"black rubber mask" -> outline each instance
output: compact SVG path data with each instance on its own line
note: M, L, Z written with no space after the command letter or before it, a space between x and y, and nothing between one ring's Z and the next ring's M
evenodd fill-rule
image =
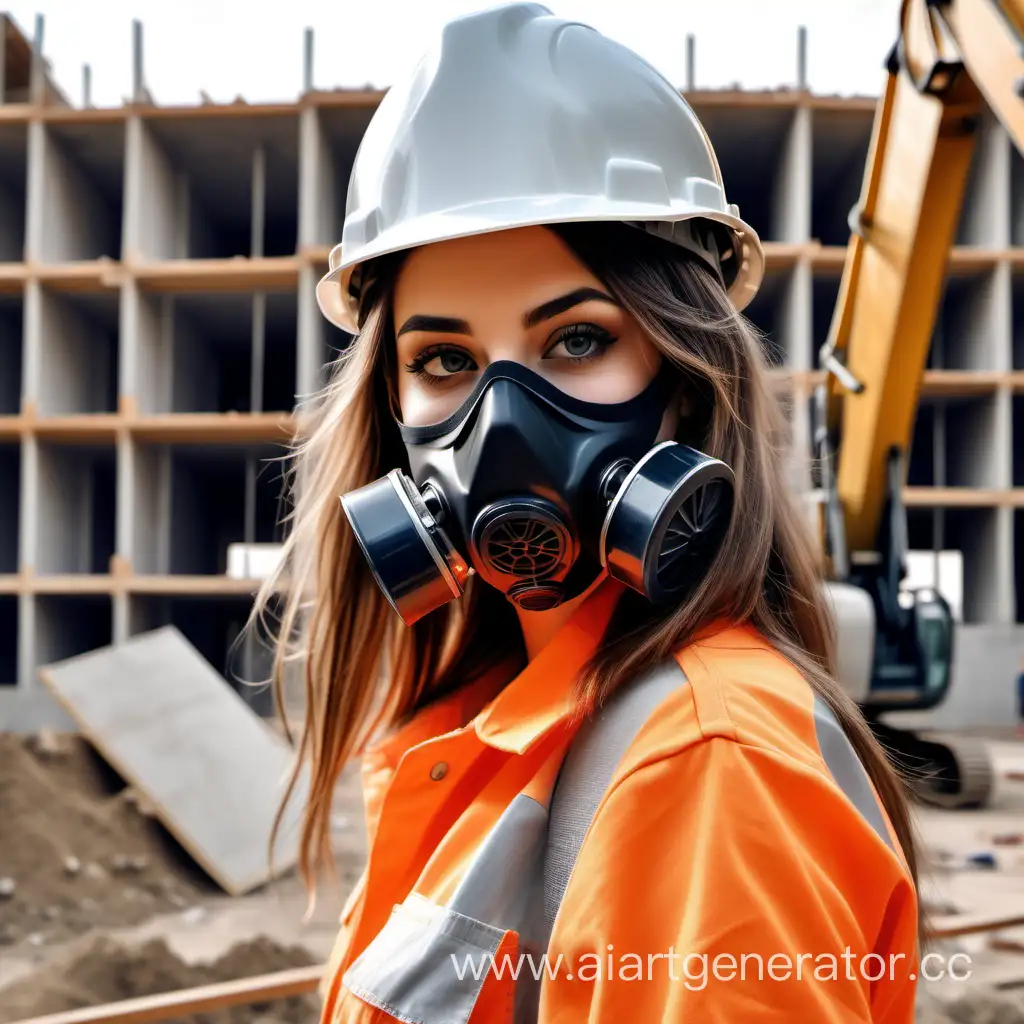
M525 611L547 610L586 591L604 569L655 601L679 595L701 577L723 538L732 510L732 475L726 464L671 441L654 446L665 412L679 378L667 361L644 391L626 402L606 404L577 400L518 362L500 361L489 365L466 401L446 421L423 427L398 426L407 450L411 477L399 470L341 497L344 510L384 594L408 624L462 594L466 577L474 571Z

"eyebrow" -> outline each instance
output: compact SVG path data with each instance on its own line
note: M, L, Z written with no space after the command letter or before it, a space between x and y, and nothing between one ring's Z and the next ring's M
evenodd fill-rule
M471 334L471 329L469 324L466 320L448 317L419 314L415 314L406 320L396 334L396 338L403 334L415 331L454 334Z
M610 295L596 288L585 286L548 301L525 314L523 318L523 326L528 329L573 307L587 301L602 301L618 307L619 303ZM469 323L464 319L415 313L406 320L396 334L396 338L403 334L415 331L468 335L472 333Z
M523 326L528 329L569 309L586 301L596 300L619 306L619 304L612 296L601 290L589 286L582 287L546 302L527 313L523 318Z

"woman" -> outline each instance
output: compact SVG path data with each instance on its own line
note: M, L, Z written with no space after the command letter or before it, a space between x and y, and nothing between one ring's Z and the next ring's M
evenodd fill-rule
M783 481L778 419L755 336L739 314L761 280L758 237L726 201L708 137L673 88L631 52L534 4L515 4L453 21L407 82L391 88L368 129L353 170L343 242L318 293L324 313L357 336L339 362L298 460L296 509L286 565L294 586L283 624L305 659L309 710L300 749L312 776L300 861L309 884L327 863L332 788L345 761L362 753L370 854L367 870L348 902L324 989L324 1021L684 1021L912 1021L918 908L913 844L902 787L857 711L834 680L831 630L811 537Z

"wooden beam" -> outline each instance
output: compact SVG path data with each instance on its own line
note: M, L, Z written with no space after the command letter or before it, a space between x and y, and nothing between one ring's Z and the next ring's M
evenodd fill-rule
M813 252L818 247L797 243L787 243L767 241L761 241L764 252L766 270L789 268L796 265L803 257Z
M976 508L990 508L1014 504L1014 492L1009 490L971 488L967 487L912 487L905 487L903 492L905 504L909 507L933 507L938 506Z
M964 397L993 394L1002 385L1010 383L1009 375L998 371L933 370L929 370L924 373L922 395L929 396Z
M148 442L167 443L194 441L238 443L243 442L264 442L288 444L295 433L296 426L294 416L288 412L264 412L260 413L172 413L146 416L131 420L128 428L134 438Z
M98 413L94 414L77 414L32 418L26 421L26 432L31 433L47 441L69 444L88 444L95 443L112 445L116 442L118 430L123 423L122 417L111 413Z
M997 911L939 915L932 916L930 920L929 935L934 938L949 938L958 936L983 933L1013 927L1024 926L1024 907Z
M324 966L313 966L285 970L269 974L132 999L26 1019L16 1024L138 1024L177 1019L184 1016L215 1011L235 1006L274 1001L315 992L324 971Z
M25 263L9 262L0 264L0 292L4 292L16 294L22 292L28 277L28 271Z
M114 291L120 287L125 277L125 272L120 262L109 258L52 264L33 262L26 265L27 274L38 279L50 289L67 292L93 292Z
M217 292L234 290L292 290L298 287L300 260L296 256L253 258L241 257L222 259L180 259L153 261L135 260L128 265L141 287L150 292Z

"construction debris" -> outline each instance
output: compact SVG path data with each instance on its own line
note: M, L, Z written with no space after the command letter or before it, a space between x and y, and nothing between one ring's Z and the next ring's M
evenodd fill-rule
M143 816L122 797L123 784L80 736L62 735L58 748L37 738L0 733L0 897L3 901L3 927L0 944L11 944L36 934L35 945L66 939L96 926L131 924L157 913L193 904L200 895L217 891L156 822ZM118 875L114 866L123 862L131 866L129 875ZM128 878L132 895L126 898Z
M139 946L128 946L101 936L66 962L53 964L0 990L0 1024L22 1019L259 975L281 970L312 965L317 961L301 946L282 946L265 937L236 944L214 962L189 964L176 955L163 939L152 940ZM269 1004L238 1006L214 1013L204 1013L178 1019L187 1024L316 1024L319 1004L315 996L295 996Z
M230 895L240 895L265 883L272 877L269 849L272 827L295 756L288 743L264 723L176 628L166 627L42 668L40 676L104 758L124 775L132 801L147 814L154 814L206 872ZM286 808L275 844L273 867L279 873L290 869L296 861L298 826L304 791L301 784ZM117 875L146 870L128 851L119 851L110 866Z
M1024 834L1018 833L1005 833L993 835L992 840L993 844L999 846L1018 846L1024 844Z
M926 990L922 990L923 994L917 1009L916 1024L1024 1024L1024 1002L1018 994L997 992L965 992L960 996L943 1003L927 997Z

